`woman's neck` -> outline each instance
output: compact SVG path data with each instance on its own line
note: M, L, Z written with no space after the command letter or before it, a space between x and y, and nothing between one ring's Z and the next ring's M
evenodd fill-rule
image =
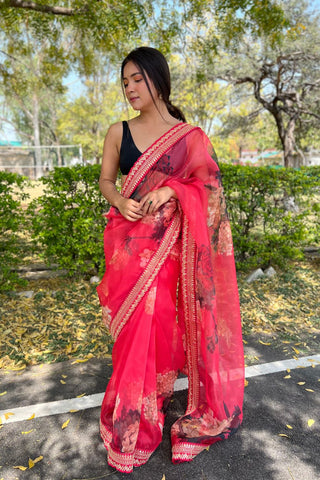
M148 124L156 123L157 124L161 123L171 125L169 124L174 124L176 119L170 115L166 106L164 102L158 102L158 104L149 109L140 111L139 119L141 123Z

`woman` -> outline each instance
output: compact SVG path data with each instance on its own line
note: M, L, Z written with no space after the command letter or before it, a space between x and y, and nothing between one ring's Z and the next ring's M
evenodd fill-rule
M161 442L165 413L173 393L174 383L180 371L187 373L189 386L187 412L171 426L173 463L188 461L208 446L234 433L241 423L244 373L240 315L231 233L223 195L219 171L212 146L201 129L187 124L181 111L170 103L170 74L166 60L159 51L148 47L140 47L129 54L123 62L121 72L124 91L129 103L140 115L130 120L112 125L106 135L100 181L101 192L111 205L104 239L106 272L98 289L104 320L115 341L113 349L113 374L109 382L102 405L100 431L108 452L108 463L120 471L130 473L134 466L143 465ZM124 177L121 194L114 188L119 167Z

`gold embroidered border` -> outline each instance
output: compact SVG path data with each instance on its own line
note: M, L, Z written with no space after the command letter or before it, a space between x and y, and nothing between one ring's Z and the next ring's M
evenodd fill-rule
M143 297L150 287L153 281L156 277L174 245L178 237L180 230L180 212L177 210L162 240L158 249L151 258L148 264L135 285L124 301L110 325L110 330L114 340L116 340L123 327L136 308Z
M172 453L172 460L175 461L190 461L202 451L208 447L203 445L192 443L181 442L173 446Z
M145 151L134 165L130 171L123 186L122 195L128 198L133 192L151 167L159 160L163 154L167 151L178 141L191 131L199 128L185 123L180 123L173 127L161 137Z
M132 471L133 467L138 467L146 463L150 457L153 452L145 452L140 450L136 450L133 454L127 454L120 452L115 451L109 444L108 453L108 463L112 466L123 472L128 473ZM136 459L136 454L140 455L138 459Z
M187 353L188 381L189 385L188 392L188 404L186 414L189 414L197 408L199 400L199 392L200 386L198 366L198 345L197 322L197 315L195 293L195 263L196 247L195 242L190 233L189 228L189 224L186 216L183 223L182 238L182 254L181 271L182 293L187 345Z
M132 453L125 453L119 452L113 449L111 445L112 438L112 434L102 423L100 418L100 433L103 440L106 448L108 452L108 463L112 466L125 473L131 473L133 466L138 467L142 465L148 461L153 452L137 449Z

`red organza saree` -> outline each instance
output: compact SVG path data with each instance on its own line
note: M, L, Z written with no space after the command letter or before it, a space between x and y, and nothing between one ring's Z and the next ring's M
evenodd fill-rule
M120 471L130 473L132 469L145 463L161 441L165 415L179 370L187 373L189 385L187 412L172 425L172 460L176 463L190 460L205 448L219 440L227 438L238 429L242 419L244 368L239 303L231 234L218 167L213 159L214 153L209 141L201 129L181 122L167 132L140 157L129 173L122 191L122 195L138 200L151 190L167 185L174 189L178 199L171 199L155 213L133 223L124 219L116 208L111 207L104 238L106 272L98 289L105 324L110 330L115 341L113 351L113 373L107 388L101 410L100 431L108 452L108 463Z

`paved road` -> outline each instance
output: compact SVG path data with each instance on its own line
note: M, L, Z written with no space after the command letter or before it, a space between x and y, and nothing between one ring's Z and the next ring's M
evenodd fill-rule
M264 345L250 338L245 348L248 359L262 366L248 369L248 385L245 390L244 422L240 431L230 439L212 446L209 451L204 451L192 462L173 466L170 457L170 426L186 407L186 390L176 391L166 421L162 443L146 465L134 470L132 475L121 474L107 465L105 451L98 432L98 424L100 409L98 405L112 371L111 358L103 360L92 359L85 363L65 362L58 364L31 367L21 372L0 372L0 393L7 391L5 395L0 396L0 414L4 423L0 431L0 480L96 480L101 479L118 480L122 479L145 480L171 480L320 480L320 356L309 356L320 353L320 349L308 352L309 359L292 361L290 372L285 371L288 365L272 362L291 359L293 351L290 346L285 350ZM33 460L43 456L34 466L23 471L12 467L17 466L28 466L29 457ZM74 399L71 404L64 404L64 399ZM70 412L72 406L81 409L75 412ZM44 404L42 412L35 405ZM307 425L310 419L314 420L313 426ZM61 427L69 420L65 429ZM83 402L88 402L86 409Z

